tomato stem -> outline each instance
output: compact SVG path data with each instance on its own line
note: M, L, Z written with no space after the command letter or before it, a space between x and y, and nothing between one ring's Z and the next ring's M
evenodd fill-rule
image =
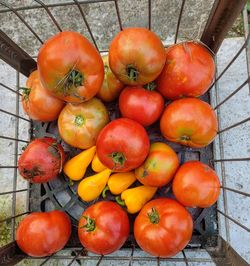
M150 91L154 91L155 90L157 86L155 82L154 83L153 81L143 86L146 90Z
M136 68L131 65L128 65L126 70L128 78L132 81L137 81L139 72L138 72Z
M29 95L31 91L31 89L26 87L21 87L18 89L23 91L23 94L22 94L24 98L25 102L26 101L29 99Z
M108 156L111 157L115 165L114 167L115 169L117 165L120 165L122 167L124 164L126 160L126 158L123 153L119 152L114 152Z
M93 231L95 228L95 220L90 218L89 216L84 216L83 214L83 219L84 217L87 223L83 226L82 227L82 228L86 228L86 231L89 232Z
M106 186L102 192L102 197L105 198L106 198L106 193L109 189L109 188L106 184Z
M83 80L83 74L80 72L76 70L72 70L69 75L67 81L67 83L71 86L75 87L82 86Z
M152 208L151 212L147 214L149 215L148 216L149 218L151 223L156 224L158 224L160 220L160 218L159 214L155 208Z
M126 206L125 201L120 198L122 197L118 196L116 197L115 198L116 202L120 205L122 206Z
M183 141L189 141L190 139L190 137L185 135L183 135L183 137L182 135L180 139Z
M85 120L83 116L81 115L77 115L75 118L75 122L74 120L75 125L80 126L82 126L84 124Z

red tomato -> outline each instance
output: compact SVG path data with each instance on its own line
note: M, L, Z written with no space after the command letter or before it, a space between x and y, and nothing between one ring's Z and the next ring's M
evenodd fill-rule
M43 87L40 81L39 75L37 70L32 72L26 82L26 88L22 88L23 91L22 100L23 109L31 119L41 121L47 122L48 121L52 121L57 119L65 103L51 95L50 95L48 91Z
M182 250L188 243L192 237L193 225L192 217L186 209L175 200L164 198L160 198L148 202L142 209L136 219L134 225L134 236L139 246L146 252L154 256L166 258L174 256Z
M106 55L102 57L104 65L104 70L105 74L104 79L102 86L96 96L102 100L106 102L109 102L115 100L118 96L124 85L123 84L118 78L114 75L109 66L108 55Z
M113 202L109 201L101 201L87 208L83 213L80 219L78 227L78 234L81 244L89 251L93 252L97 254L105 255L113 252L121 248L124 243L128 237L130 228L129 221L128 217L125 211L117 204Z
M25 150L20 157L18 161L18 168L21 176L27 180L32 183L42 183L47 182L52 179L56 177L62 170L63 165L65 160L65 155L64 151L62 147L55 139L51 138L42 138L40 139L36 139L29 143Z
M148 155L150 144L148 136L146 130L138 123L132 120L125 118L121 118L112 121L106 126L102 129L97 139L96 147L97 151L97 155L101 162L108 168L118 172L127 172L140 166Z
M56 211L44 212L35 212L30 214L23 219L20 223L17 229L16 234L16 240L17 244L21 250L25 253L30 256L37 257L42 257L49 256L56 252L60 250L65 246L69 239L71 234L71 222L67 214L61 211L55 210Z
M160 187L165 185L169 183L173 177L176 171L179 166L179 160L177 155L173 149L164 143L157 142L152 144L151 143L149 154L147 158L141 166L135 170L135 174L138 180L143 184L147 186L151 186Z
M104 76L104 69L102 59L95 47L84 37L80 33L65 31L54 36L45 42L41 48L38 55L38 69L43 86L46 88L57 97L68 102L83 102L92 98L99 90L101 88Z
M162 115L160 122L160 127L162 134L166 139L170 141L179 143L187 146L201 148L199 147L204 147L211 143L215 137L217 133L218 128L218 124L215 112L209 104L205 102L195 98L183 98L175 101L168 105Z
M148 87L150 89L145 89L139 86L140 87L126 87L121 93L119 99L119 106L121 113L123 117L129 118L138 122L144 126L148 126L152 124L158 120L164 108L164 100L162 96L157 92L152 90Z
M156 34L149 30L144 28L128 28L119 32L117 36L113 40L110 46L109 53L109 60L110 66L113 72L118 78L121 81L125 84L132 85L143 85L148 83L154 80L158 77L162 70L164 66L166 58L166 55L164 47L160 39Z
M190 42L183 42L185 43L176 44L166 49L166 63L164 68L161 74L158 78L157 83L157 89L168 99L172 99L172 100L180 98L184 96L193 97L198 97L204 94L209 88L213 81L215 73L215 63L212 55L208 49L200 43Z
M212 206L217 200L219 196L220 192L220 182L216 172L207 165L198 161L190 161L183 164L178 170L174 178L173 185L173 191L176 198L179 202L185 206L191 207L195 207L206 208Z

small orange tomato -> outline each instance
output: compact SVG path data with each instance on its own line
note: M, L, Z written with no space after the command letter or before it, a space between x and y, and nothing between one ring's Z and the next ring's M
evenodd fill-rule
M164 143L157 142L152 144L151 143L150 151L148 156L144 163L140 167L135 170L135 174L138 180L143 184L149 186L153 186L160 187L165 185L169 183L173 177L179 165L179 160L177 155L173 149Z
M212 206L217 200L219 196L220 192L220 182L216 172L207 165L198 161L190 161L183 164L179 169L176 174L174 178L173 185L173 191L176 198L179 202L185 206L190 207L195 207L206 208Z
M124 85L123 84L121 81L119 81L113 73L110 68L109 65L108 55L106 55L102 57L102 58L104 65L104 80L102 86L97 94L97 97L106 102L109 102L115 100L118 96L120 92Z

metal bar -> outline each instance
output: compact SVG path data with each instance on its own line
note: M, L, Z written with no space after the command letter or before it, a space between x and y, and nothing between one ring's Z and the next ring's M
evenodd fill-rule
M26 143L29 143L29 141L21 139L14 138L5 136L1 136L0 134L0 137L1 139L5 139L9 140L18 141Z
M131 252L129 262L129 266L132 266L133 260L134 248L135 250L134 244L132 244L131 248Z
M250 194L242 191L230 188L222 186L221 187L221 188L226 190L240 194L245 196L250 197Z
M74 257L68 265L69 266L73 264L80 255L84 250L84 248L80 250Z
M148 0L148 29L151 30L151 0Z
M27 257L27 255L23 253L20 252L20 250L17 245L16 241L14 241L0 248L0 265L8 266L12 266L15 265L23 259Z
M121 18L120 14L117 0L114 0L116 10L119 26L121 31L123 29L122 25Z
M216 159L210 161L217 162L232 161L249 161L250 159L249 157L245 157L247 158L235 158L221 159Z
M51 254L48 258L47 256L46 259L39 265L41 266L46 264L54 255L53 253L52 256Z
M249 121L250 121L250 117L249 117L245 119L232 125L228 127L218 131L217 133L220 134L221 134L221 133L233 128L245 123Z
M2 192L1 191L0 196L3 195L12 194L16 193L23 192L27 191L29 189L22 189L18 190L4 192Z
M224 216L228 219L230 220L245 230L250 233L250 228L247 227L243 225L239 222L234 219L228 215L224 213L218 209L217 208L217 212L218 212Z
M189 266L187 258L185 253L183 249L182 252L185 262L186 266Z
M243 9L247 1L248 0L239 0L235 1L229 0L216 0L211 11L204 31L201 38L201 41L211 48L215 53L217 52L229 29L230 30L234 22L240 13Z
M43 43L43 42L37 34L32 28L23 18L17 11L10 6L5 3L6 2L0 1L0 5L1 4L12 11L22 22L32 33L38 40L42 45Z
M26 212L13 216L7 218L2 220L0 220L0 223L2 223L13 219L24 215L29 213L30 212Z
M0 29L0 58L12 67L16 69L16 70L20 70L20 72L26 76L30 76L29 75L32 71L36 69L36 61L31 57L22 49L14 42L2 31ZM1 85L13 92L18 93L17 91L11 89L5 85L1 83Z
M11 115L17 118L19 118L25 121L29 122L31 121L27 119L18 115L12 113L2 109L0 109L0 112L2 112L6 114Z
M28 6L23 6L15 8L13 8L13 10L18 11L28 10L44 8L40 5L30 5ZM64 2L60 3L56 3L46 4L47 7L56 7L69 6L76 5L72 2ZM82 0L78 2L81 4L89 4L103 2L110 2L115 0ZM3 13L12 12L8 9L2 9L1 11L0 9L0 13Z
M238 92L250 81L250 77L248 77L247 80L246 80L235 90L230 94L222 101L214 107L214 111L215 110L220 106L226 102L233 96Z
M179 30L180 25L181 21L182 14L184 9L185 1L186 0L182 0L181 8L180 11L178 19L177 26L176 30L174 43L176 44L177 42Z
M102 255L101 255L96 265L97 266L99 266L104 256Z
M42 1L38 0L35 0L35 2L39 3L45 10L49 16L52 20L55 25L60 32L62 32L62 30L58 23L53 15L50 11L47 5L45 5Z
M4 166L0 165L0 169L14 168L18 168L18 166Z
M1 86L12 92L16 94L20 94L18 95L22 96L22 94L15 90L2 83L0 83L0 87Z
M89 25L83 12L82 8L77 0L74 0L74 1L78 8L80 12L84 22L90 35L93 42L97 50L99 51L99 50L94 37Z
M160 257L157 257L157 266L160 266Z

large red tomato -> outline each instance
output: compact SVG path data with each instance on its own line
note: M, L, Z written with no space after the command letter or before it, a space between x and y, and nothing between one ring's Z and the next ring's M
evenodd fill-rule
M127 215L125 211L117 204L113 202L109 201L101 201L91 206L84 211L80 219L78 227L78 235L81 243L87 250L98 254L105 255L113 252L121 248L122 245L124 244L128 237L130 228L129 224L129 220Z
M157 142L152 144L151 145L149 154L147 158L141 166L135 170L135 174L138 180L143 184L149 186L161 187L169 183L173 177L176 171L179 166L179 160L177 155L173 149L164 143Z
M166 98L174 100L180 98L184 96L194 97L198 97L204 94L208 89L213 81L215 73L215 63L212 55L208 49L200 43L190 42L185 42L173 45L166 50L166 63L164 68L161 74L158 78L158 84L157 88Z
M156 199L149 202L143 207L136 219L134 225L134 236L139 246L148 253L154 256L167 258L175 255L185 248L192 236L193 224L192 218L188 211L180 204L175 200L164 198Z
M149 30L144 28L128 28L119 32L117 36L113 40L110 46L109 53L109 63L111 68L113 72L124 84L133 85L143 85L148 83L154 80L158 77L162 70L164 66L166 58L166 55L164 47L160 39L156 34Z
M149 86L148 89L138 86L136 87L126 87L121 93L119 99L119 106L121 113L123 117L129 118L138 122L144 126L148 126L152 124L157 121L161 114L164 108L164 100L162 96L158 92L151 90Z
M69 103L64 107L59 116L58 121L58 127L60 135L65 142L74 147L82 149L86 149L94 146L98 135L101 130L109 121L109 117L107 109L104 105L99 99L94 98L86 102L79 104L73 104Z
M191 147L204 147L211 143L215 137L217 133L218 128L218 124L215 112L209 104L205 102L195 98L183 98L175 101L168 105L162 115L160 122L160 128L163 135L167 140Z
M68 102L83 102L88 100L94 96L100 89L104 78L104 69L102 59L95 47L84 37L80 33L65 31L54 36L45 42L41 48L38 55L38 69L43 86L53 93L57 97Z
M109 102L114 100L118 97L120 92L124 85L123 84L118 78L114 75L109 66L108 55L106 55L102 57L104 65L104 70L105 74L103 83L99 91L96 96L102 100L106 102Z
M185 206L191 207L195 207L206 208L212 206L217 200L219 196L220 192L220 182L216 172L207 165L198 161L190 161L183 164L178 170L174 178L173 185L173 191L176 198L179 202Z
M54 253L60 250L65 246L69 239L71 234L71 222L67 214L61 211L55 210L56 211L44 212L35 212L30 214L23 219L20 223L17 229L16 234L16 238L17 244L22 251L30 256L37 257L42 257L49 256Z
M42 183L47 182L52 179L56 177L62 170L63 165L65 160L65 155L64 151L62 147L55 139L51 138L39 138L41 139L36 139L29 143L25 150L21 155L18 161L18 168L21 176L27 180L32 183Z
M64 105L64 102L52 96L42 85L40 81L39 75L37 70L32 72L26 82L26 87L22 88L23 92L22 97L22 104L24 110L31 119L45 122L50 121L56 120L60 113Z
M140 166L148 155L150 144L148 136L146 130L137 122L130 119L125 118L122 118L111 121L108 125L103 128L98 137L96 145L98 157L103 164L110 169L119 172L127 172Z

